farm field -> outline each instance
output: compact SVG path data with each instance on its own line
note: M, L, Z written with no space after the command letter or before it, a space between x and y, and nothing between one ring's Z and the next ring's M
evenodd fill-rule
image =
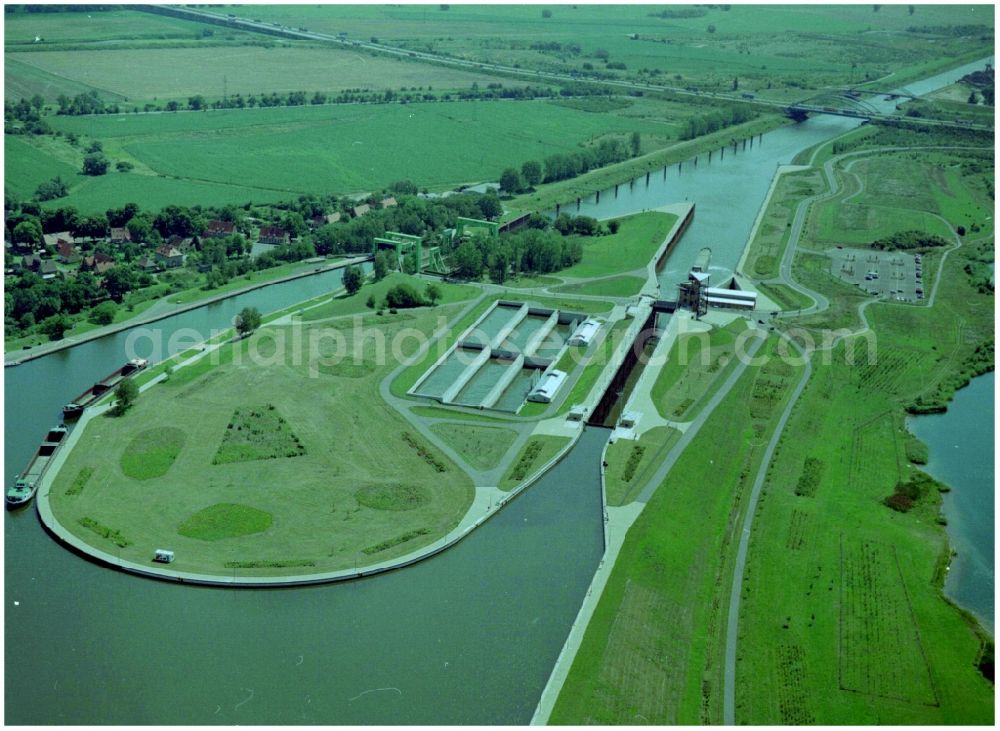
M772 337L760 352L768 356L765 364L748 368L680 458L629 531L549 720L554 724L691 724L721 722L721 665L733 543L745 497L765 443L801 370L773 358L776 339Z
M394 365L376 363L373 343L366 342L360 367L346 369L322 363L332 354L318 351L300 365L277 350L279 341L288 337L287 327L266 326L251 338L222 348L217 365L207 362L176 371L166 382L141 395L126 417L95 417L52 486L52 506L60 521L83 538L106 550L118 551L113 542L95 535L95 527L78 522L87 519L127 539L120 556L145 563L155 546L169 544L177 550L177 569L224 575L267 565L284 564L295 573L342 569L399 556L436 539L456 524L472 501L471 480L417 435L378 396L378 381ZM182 526L198 525L222 505L271 516L266 530L220 540L200 539ZM428 310L383 326L388 337L403 327L429 332L436 319ZM77 475L87 468L94 474L83 490L65 494ZM169 431L169 439L144 427L151 422ZM346 328L343 333L349 346L354 334Z
M97 12L19 13L6 13L4 20L4 39L5 51L9 52L23 46L34 50L46 48L50 44L75 44L109 42L164 40L189 40L201 35L204 25L186 20L130 10L118 9ZM45 43L39 44L34 42L35 37L41 37ZM233 30L221 29L227 33L245 35Z
M359 51L319 46L283 46L233 45L174 48L108 49L79 51L7 52L5 61L16 65L6 69L5 76L16 86L29 87L20 77L25 73L45 74L98 90L110 101L177 100L186 103L189 97L198 94L213 98L239 94L245 96L296 91L335 93L350 89L373 90L432 87L436 90L468 89L475 83L484 86L496 79L481 73L417 63L403 59L374 56ZM179 20L198 29L210 27ZM134 13L141 17L159 18L142 13ZM523 82L507 82L514 86L523 86Z
M547 102L458 102L399 105L347 105L88 117L52 117L51 122L58 130L100 140L111 160L133 161L136 170L91 178L76 173L68 179L70 196L48 202L47 206L75 205L83 212L106 209L130 199L147 209L166 204L213 204L286 200L304 193L324 194L375 191L397 180L410 179L419 186L445 190L463 182L496 179L504 168L532 159L541 160L557 151L571 151L608 135L624 135L632 132L670 135L665 122L586 112ZM44 155L64 161L83 156L66 142L46 140L25 151L30 142L21 140L6 164L28 171ZM34 173L20 188L28 192L50 176Z
M924 62L930 50L938 58L968 51L970 42L978 43L987 54L988 44L974 39L927 38L898 33L917 25L983 24L992 28L993 16L972 6L922 6L911 15L905 6L884 6L876 16L870 6L727 6L687 9L657 17L660 8L624 5L615 7L584 5L549 9L550 18L537 6L454 6L445 11L429 6L412 6L323 9L306 6L255 6L253 18L327 33L348 32L350 38L378 37L380 42L425 51L444 52L471 60L554 70L582 69L586 61L601 69L595 53L606 50L609 59L626 65L625 75L636 75L641 69L657 71L664 82L729 85L736 74L747 88L760 88L789 81L823 84L870 79ZM513 39L497 40L495 29L500 25L516 29ZM883 31L875 44L868 34Z

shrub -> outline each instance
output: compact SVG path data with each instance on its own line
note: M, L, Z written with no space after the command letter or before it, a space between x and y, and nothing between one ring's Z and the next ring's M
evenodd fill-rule
M411 285L406 283L402 283L394 286L387 291L386 296L386 303L390 310L395 309L403 309L423 306L427 304L425 298Z
M97 305L91 309L88 319L91 323L101 325L108 325L113 322L117 309L117 305L112 301L108 300Z
M911 509L913 505L913 500L905 495L899 493L895 493L884 500L885 505L896 511L905 513Z
M39 185L36 191L36 198L40 201L46 201L66 196L68 192L66 184L58 176Z
M631 453L622 474L623 481L627 482L631 481L645 451L645 447L640 445L635 445L632 449Z

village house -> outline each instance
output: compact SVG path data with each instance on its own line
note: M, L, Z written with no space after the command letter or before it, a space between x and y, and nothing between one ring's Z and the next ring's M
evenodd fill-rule
M260 230L258 239L259 243L269 245L281 245L289 243L289 234L282 228L274 226L262 226Z
M218 220L209 220L204 233L204 238L219 238L233 235L235 232L235 223Z
M55 233L43 234L44 243L46 249L51 251L56 249L59 241L67 241L75 243L78 239L74 238L69 231L64 231Z
M72 264L81 260L81 256L77 249L70 242L63 239L59 239L56 244L56 253L59 261L64 264Z
M85 257L81 265L81 271L91 271L98 275L102 275L115 266L115 259L112 257L102 252L95 252L93 255Z
M59 273L55 261L49 259L41 261L37 271L44 281L55 278Z
M394 197L391 196L386 198L381 201L381 208L397 207L398 203Z
M145 256L135 261L138 270L148 272L154 272L161 268L153 257Z
M123 227L111 227L110 240L112 244L122 244L131 242L131 235L127 228Z
M351 209L352 214L355 218L363 216L371 210L369 204L362 204Z
M167 240L166 244L171 247L175 248L183 254L187 254L194 246L194 241L193 237L189 237L183 238L177 235L173 235Z
M180 250L168 244L164 244L157 248L155 252L155 259L157 263L165 268L174 268L182 266L184 262L184 256Z

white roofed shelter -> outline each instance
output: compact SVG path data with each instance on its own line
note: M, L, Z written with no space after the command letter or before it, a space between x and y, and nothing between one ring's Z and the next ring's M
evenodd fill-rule
M532 390L527 397L529 401L545 403L550 403L559 389L566 379L567 375L564 371L552 370L541 377L538 383Z

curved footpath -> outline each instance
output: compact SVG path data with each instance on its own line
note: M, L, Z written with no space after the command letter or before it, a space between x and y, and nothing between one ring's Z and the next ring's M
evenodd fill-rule
M28 350L6 352L4 367L13 367L32 360L97 339L133 328L155 322L259 289L306 277L313 276L370 260L370 255L340 260L331 265L322 266L306 271L302 271L272 280L249 284L243 287L183 305L179 305L170 309L162 309L159 302L151 308L159 311L138 316L119 323L97 328L77 337L72 337L36 346Z
M583 433L582 424L557 430L570 439L563 449L514 489L506 493L492 484L476 484L472 504L456 527L437 540L404 556L360 568L287 576L263 576L213 575L174 570L165 565L122 560L119 556L100 549L79 538L60 524L53 511L49 498L51 487L62 466L91 419L106 412L110 406L103 404L86 410L43 478L36 499L38 514L45 528L65 545L106 565L140 575L179 582L210 585L260 587L291 586L334 582L368 576L407 566L430 557L454 545L539 479L568 454ZM426 341L418 352L381 381L380 390L381 396L437 447L459 464L467 463L409 411L410 402L391 394L390 383L437 340ZM635 318L634 322L617 349L605 371L608 378L601 378L591 389L584 403L589 409L603 393L606 383L637 333L632 331L642 324L642 318ZM550 419L537 420L520 434L514 446L519 448L535 433L551 433L555 421L560 427L566 418L557 416ZM456 314L445 328L445 332L479 304L487 291ZM473 470L474 481L499 481L500 469L487 472ZM187 367L223 344L219 342L177 365L175 369ZM165 375L161 374L140 388L145 390L164 380ZM661 247L666 245L677 230L672 230ZM286 316L275 321L279 323L291 317Z
M328 583L368 576L407 566L435 555L455 544L491 517L515 497L539 479L568 453L582 432L579 428L567 446L512 491L504 492L494 487L477 487L473 502L458 525L441 538L413 552L397 558L355 569L287 576L265 576L213 575L173 570L164 565L123 560L119 556L96 547L79 538L63 526L56 517L49 500L51 487L62 466L90 420L105 413L111 405L105 404L86 409L40 483L35 502L39 517L46 529L61 542L77 552L108 566L139 575L185 583L222 586L273 587ZM219 343L178 364L174 370L187 367L223 344ZM143 392L165 379L165 374L161 374L139 388ZM461 317L469 308L465 308L456 317ZM398 369L387 378L386 383L397 373Z
M735 685L739 616L743 578L756 507L771 460L789 418L812 374L811 354L820 348L804 350L783 332L782 337L794 347L804 359L805 369L783 412L768 444L757 472L744 519L732 580L725 646L723 692L723 724L735 726ZM955 146L901 147L852 152L826 160L823 168L829 190L803 200L797 208L788 242L782 259L780 281L813 299L815 305L800 312L806 314L821 312L829 307L829 301L823 296L797 283L792 276L791 267L808 210L814 203L835 197L842 192L842 186L833 171L834 164L848 157L871 156L887 152L927 149L983 149ZM932 214L948 227L954 242L942 255L931 293L923 307L933 307L944 271L944 265L949 255L962 246L962 241L949 221L936 214ZM826 349L832 349L842 339L863 334L871 329L865 310L874 303L903 306L914 306L871 297L858 305L857 311L862 327L856 331L839 335ZM859 190L847 197L853 197L863 191L864 183L859 178ZM853 160L844 168L847 172L858 160ZM811 159L812 163L821 148L817 148ZM753 237L746 246L748 252Z
M766 338L766 332L757 330L762 335L753 337L746 351L747 357L741 361L723 384L689 425L634 502L620 507L606 507L605 524L605 553L547 683L531 721L531 725L547 725L585 634L586 630L599 602L629 530L681 455L717 407L728 394L742 375ZM602 467L602 492L604 488L604 475Z

